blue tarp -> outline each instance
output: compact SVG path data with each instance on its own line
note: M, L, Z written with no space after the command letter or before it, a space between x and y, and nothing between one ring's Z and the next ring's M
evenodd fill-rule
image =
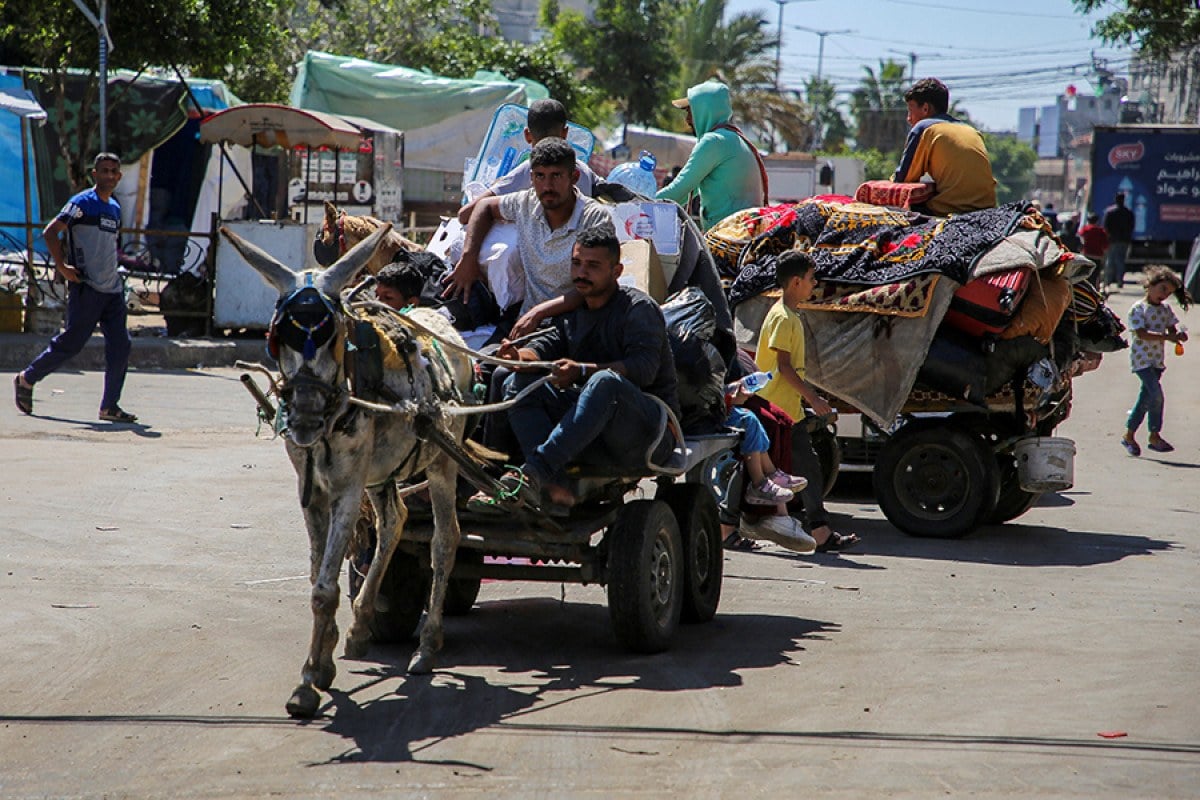
M22 151L21 118L16 114L0 110L0 187L5 187L0 193L0 222L24 222L26 213L24 188L26 177L22 167ZM27 241L24 227L0 226L0 251L23 250ZM37 196L33 151L31 147L24 153L31 195L31 219L35 222L41 219L40 207ZM23 81L19 75L0 74L0 90L24 93ZM45 246L39 232L34 234L35 250L45 253Z

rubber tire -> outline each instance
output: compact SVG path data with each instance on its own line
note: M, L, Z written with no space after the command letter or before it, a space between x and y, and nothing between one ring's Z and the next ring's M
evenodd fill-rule
M428 599L431 583L431 575L420 567L420 560L415 556L397 549L382 580L370 626L373 641L380 643L396 643L409 641L416 630Z
M481 578L451 577L448 582L443 608L443 613L447 616L465 616L471 611L479 595L481 584ZM460 563L479 565L483 563L483 552L477 549L460 547L457 551L455 560L456 566Z
M1000 481L999 495L995 507L985 520L985 524L1001 524L1017 518L1031 509L1041 497L1041 493L1028 492L1020 487L1017 464L1015 460L1010 454L999 454L997 459Z
M951 424L910 425L902 428L884 444L875 468L873 478L876 497L882 510L892 524L909 535L928 538L960 538L972 532L995 505L999 479L997 464L978 436Z
M685 568L683 594L680 621L684 623L701 623L711 621L715 615L719 604L722 587L724 557L717 505L708 486L691 483L682 483L668 486L661 497L672 509L681 534Z
M627 649L641 653L657 653L667 649L678 625L682 603L684 567L681 538L675 517L668 505L661 500L635 500L624 505L608 532L608 602L611 620L616 637Z

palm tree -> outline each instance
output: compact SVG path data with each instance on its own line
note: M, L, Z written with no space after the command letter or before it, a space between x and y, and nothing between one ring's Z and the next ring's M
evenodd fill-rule
M726 0L685 0L681 9L673 47L680 55L681 66L677 82L680 95L689 87L714 77L729 85L733 98L735 121L762 144L781 142L789 149L807 148L811 142L811 116L804 101L794 92L776 92L773 56L776 40L769 32L769 23L760 12L741 12L725 22ZM664 121L677 126L678 119L664 115Z
M878 73L869 66L863 68L866 74L852 94L851 108L857 129L857 145L861 148L870 148L885 151L898 150L903 143L906 123L904 93L906 89L906 68L902 63L889 59L879 62Z

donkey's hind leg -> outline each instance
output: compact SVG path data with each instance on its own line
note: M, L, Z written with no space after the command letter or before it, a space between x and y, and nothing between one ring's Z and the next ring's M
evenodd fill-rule
M375 603L381 583L393 556L407 517L407 508L400 499L394 481L389 480L380 486L367 488L367 493L376 517L377 541L372 562L358 594L352 604L353 621L346 637L344 655L348 658L360 658L366 655L371 637L370 627L375 611Z
M421 631L419 647L412 657L408 669L409 674L425 674L432 671L436 654L441 648L443 641L442 623L444 599L460 538L460 531L456 510L457 465L447 456L443 456L427 468L434 519L434 532L430 547L432 574L432 584L425 622Z

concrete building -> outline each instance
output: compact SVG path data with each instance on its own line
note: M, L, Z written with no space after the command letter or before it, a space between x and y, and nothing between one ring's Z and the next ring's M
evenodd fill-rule
M1156 124L1200 124L1200 45L1163 59L1153 59L1138 53L1131 62L1129 86L1122 122Z

